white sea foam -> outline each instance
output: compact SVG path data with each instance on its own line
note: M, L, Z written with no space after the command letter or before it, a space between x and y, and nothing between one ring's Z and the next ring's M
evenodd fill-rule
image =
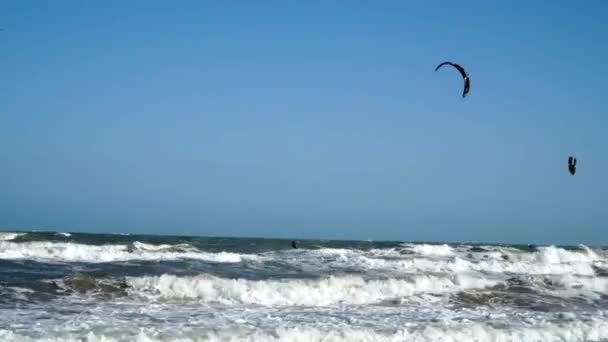
M266 254L269 260L276 260L306 271L325 270L329 272L342 269L357 269L363 272L378 272L392 274L442 272L452 273L475 272L501 274L566 275L571 274L589 276L595 275L594 266L601 266L606 264L606 260L588 248L581 251L570 251L555 247L544 247L534 252L526 252L511 248L486 247L487 252L471 253L466 248L456 251L447 246L434 249L435 245L426 245L419 249L424 252L420 255L409 248L404 250L396 248L384 249L374 249L367 251L351 249L324 249L304 251L290 251L283 255L273 252Z
M19 243L7 241L0 241L0 259L27 259L44 261L67 262L84 262L88 263L113 262L135 260L164 260L191 259L222 263L235 263L247 260L254 260L259 256L226 252L211 253L199 251L195 247L184 245L163 245L157 246L136 242L132 245L91 245L75 243L53 242L44 242L40 241Z
M449 342L474 341L495 342L515 342L544 341L548 342L579 341L597 342L608 339L608 323L604 320L594 320L590 321L576 321L556 323L544 322L534 325L497 328L484 323L434 324L407 327L394 331L378 331L371 328L355 328L342 325L326 325L320 324L280 325L271 329L250 329L246 325L222 327L215 329L175 329L171 334L156 328L146 328L140 329L129 327L122 331L116 328L82 332L56 331L50 332L44 337L31 337L8 330L0 330L0 340L7 342L122 342L130 341L141 342L208 342L267 341L302 342L318 341L323 342L395 342L399 341L418 342L440 341Z
M404 247L419 255L428 256L449 256L454 254L454 249L446 244L439 245L421 244L405 244Z
M499 274L564 275L570 274L588 276L595 275L595 266L606 266L606 259L586 247L581 251L571 251L551 246L539 248L536 252L523 252L506 248L496 249L478 253L470 253L454 250L448 246L424 245L418 249L423 253L405 254L399 249L375 249L368 251L345 249L332 249L304 250L284 252L268 252L261 255L243 254L228 252L211 253L200 251L189 244L159 245L136 242L130 245L93 245L57 242L28 242L18 243L8 240L18 237L18 233L5 234L0 244L0 259L25 259L68 262L106 262L136 260L158 260L195 259L213 262L235 263L247 260L269 261L289 264L293 267L313 271L349 269L358 269L362 272L417 273L441 272L450 273L478 272Z
M306 272L321 273L331 273L342 270L357 270L363 273L378 273L385 276L424 273L466 273L477 272L489 274L568 275L593 276L596 272L595 267L608 268L608 261L603 255L583 246L581 251L572 251L552 246L542 247L532 253L509 248L485 246L486 252L469 253L466 247L453 248L446 245L413 245L403 248L374 249L367 251L352 249L330 249L275 251L263 253L259 255L228 252L213 253L201 251L188 244L167 244L155 245L136 241L129 245L94 245L60 242L36 241L18 243L10 240L21 235L17 233L4 233L0 238L0 259L26 259L56 262L114 262L134 260L164 260L191 259L222 263L237 263L245 261L258 261L257 267L264 268L266 262L285 264L292 269L299 269Z
M594 275L597 268L607 268L606 253L583 246L577 251L549 245L529 251L497 246L482 246L473 250L470 246L426 245L407 244L393 248L363 250L344 248L296 249L262 252L256 255L229 252L209 253L188 244L153 244L141 242L100 245L45 241L23 241L0 238L0 259L23 259L53 262L85 262L77 265L51 265L46 279L25 285L19 278L13 285L13 272L22 272L30 263L7 263L0 288L0 341L49 342L111 342L294 341L447 341L608 341L608 312L602 310L608 290L608 277ZM99 291L56 294L52 283L62 288L75 269L88 274L106 274L95 278L95 283L118 285L119 291L110 293L100 287ZM157 267L156 263L146 263L134 273L129 273L137 263L129 262L129 267L88 263L140 260L171 260L191 259L232 264L218 266L193 261L175 272L200 272L191 276L168 274L157 276L142 276L142 272L170 272L171 263ZM39 272L45 265L34 264L33 272ZM530 291L519 291L526 286Z
M508 329L497 329L481 323L442 326L432 325L423 328L403 329L396 332L379 332L372 329L356 329L341 327L334 330L329 330L306 326L302 327L289 327L279 328L272 332L232 331L225 331L209 334L208 341L285 341L293 342L306 341L330 341L334 342L351 341L371 342L380 341L392 341L425 342L434 341L455 342L468 341L501 342L510 341L514 342L545 341L598 341L608 338L608 321L595 321L593 322L575 322L564 324L557 324L547 323L532 327L515 327Z
M560 275L556 276L547 276L540 278L532 279L537 286L537 290L562 297L572 297L585 298L589 300L596 300L608 294L608 278L604 277L585 276L565 275Z
M282 305L322 306L340 304L362 304L379 303L387 301L400 301L414 295L447 293L469 289L490 287L498 283L493 280L460 275L452 277L442 277L427 275L419 275L406 279L366 280L358 276L332 276L320 279L307 279L261 280L255 281L240 279L228 279L205 275L185 277L170 275L128 278L127 282L134 294L157 299L193 299L208 303L235 304ZM433 299L429 297L425 297L426 302Z
M590 249L583 245L583 251L571 251L553 246L541 247L538 252L532 254L539 261L537 262L552 264L568 263L587 262L592 262L600 259L598 255Z

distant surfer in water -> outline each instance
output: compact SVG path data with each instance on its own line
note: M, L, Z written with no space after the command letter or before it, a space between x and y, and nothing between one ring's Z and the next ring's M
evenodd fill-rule
M296 249L298 248L297 245L296 241L294 239L291 244L292 246L292 248Z
M568 160L568 169L571 175L575 175L576 171L576 166L577 160L571 156L570 156Z

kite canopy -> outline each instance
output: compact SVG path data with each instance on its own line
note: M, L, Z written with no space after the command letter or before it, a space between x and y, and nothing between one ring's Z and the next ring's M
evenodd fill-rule
M468 94L470 87L470 82L469 77L467 73L464 69L464 68L457 64L447 61L438 65L435 70L436 71L444 65L450 65L457 69L460 73L463 78L464 82L464 87L462 97L464 98Z

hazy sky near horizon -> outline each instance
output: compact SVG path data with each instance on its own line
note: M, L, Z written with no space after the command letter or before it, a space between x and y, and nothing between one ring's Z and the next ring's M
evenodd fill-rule
M0 113L0 227L7 229L48 229L70 231L352 239L607 244L608 148L608 62L608 1L413 2L395 1L230 1L88 1L4 1L0 2ZM462 79L453 68L433 69L446 59L458 62L470 71L471 92L462 99ZM580 159L576 177L568 175L566 161L572 153Z

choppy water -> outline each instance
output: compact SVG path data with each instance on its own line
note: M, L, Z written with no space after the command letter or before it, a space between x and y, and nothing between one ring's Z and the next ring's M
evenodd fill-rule
M299 249L292 249L288 240L43 233L0 233L0 341L97 341L371 341L608 341L608 255L605 251L581 246L570 248L551 246L540 247L427 244L412 244L396 242L300 241Z

